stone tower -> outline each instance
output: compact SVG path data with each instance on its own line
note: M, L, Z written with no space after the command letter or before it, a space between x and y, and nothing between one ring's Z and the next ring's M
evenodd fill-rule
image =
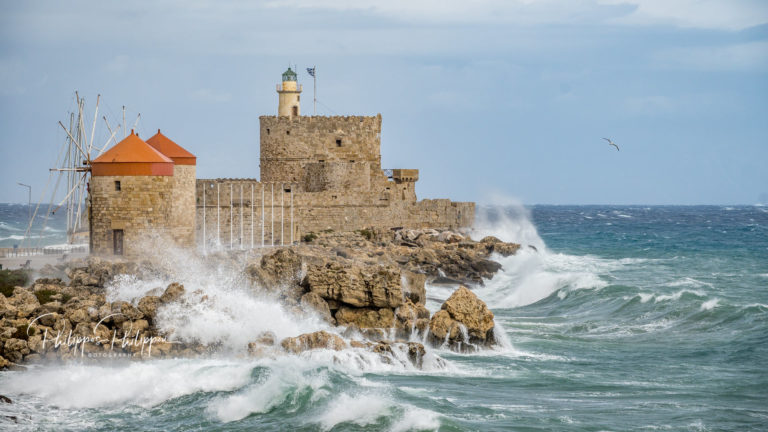
M99 255L137 255L142 253L142 248L148 246L145 241L157 235L180 246L189 247L194 245L195 209L195 156L163 137L155 136L153 141L162 151L142 140L134 132L92 162L92 173L90 185L91 211L91 253ZM179 166L175 166L174 160L162 153L166 152L179 160ZM163 247L163 244L154 244L153 247Z
M279 97L278 116L292 117L296 117L300 116L300 94L302 90L301 86L297 84L297 74L289 67L282 75L282 84L277 84L277 90Z
M190 247L194 245L195 210L196 206L195 198L196 188L196 156L191 153L161 133L160 128L156 134L145 142L174 162L173 175L173 188L171 200L171 222L168 227L168 233L178 245Z

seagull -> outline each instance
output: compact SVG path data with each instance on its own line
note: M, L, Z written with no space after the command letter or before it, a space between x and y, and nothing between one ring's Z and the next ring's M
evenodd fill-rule
M619 151L619 148L611 139L607 138L602 138L605 140L611 145L615 147L616 147L617 151Z

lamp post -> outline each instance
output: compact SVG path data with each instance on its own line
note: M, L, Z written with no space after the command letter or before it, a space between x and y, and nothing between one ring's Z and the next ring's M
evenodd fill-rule
M18 182L17 184L21 186L29 188L28 189L28 220L32 221L31 220L31 186L29 185Z

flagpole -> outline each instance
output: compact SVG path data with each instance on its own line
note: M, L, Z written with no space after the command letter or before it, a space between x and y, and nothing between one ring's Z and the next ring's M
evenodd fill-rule
M316 66L313 66L313 81L314 85L313 94L313 115L316 116Z

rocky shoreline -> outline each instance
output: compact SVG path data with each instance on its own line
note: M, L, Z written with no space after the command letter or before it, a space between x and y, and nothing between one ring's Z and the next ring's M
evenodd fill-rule
M410 367L421 367L426 344L462 352L488 348L497 343L492 311L469 289L492 277L502 266L491 259L494 254L505 256L515 254L520 246L491 237L476 241L451 231L395 229L391 230L365 230L343 233L326 232L308 234L298 246L266 250L264 255L248 256L241 268L244 281L255 294L272 296L285 309L299 317L312 314L327 325L317 331L279 339L272 332L264 332L241 348L239 355L262 356L294 355L320 348L336 350L359 349L379 354L384 362L401 362ZM0 369L24 369L24 365L53 360L120 358L132 359L210 355L223 349L218 343L204 343L179 337L170 329L158 327L159 314L169 306L192 307L211 300L200 290L191 291L176 281L132 301L107 301L107 286L123 274L140 278L164 273L163 265L151 261L137 262L90 257L43 268L40 277L27 287L17 286L0 294ZM458 286L434 315L425 308L427 283ZM207 260L232 261L231 253L209 254Z

